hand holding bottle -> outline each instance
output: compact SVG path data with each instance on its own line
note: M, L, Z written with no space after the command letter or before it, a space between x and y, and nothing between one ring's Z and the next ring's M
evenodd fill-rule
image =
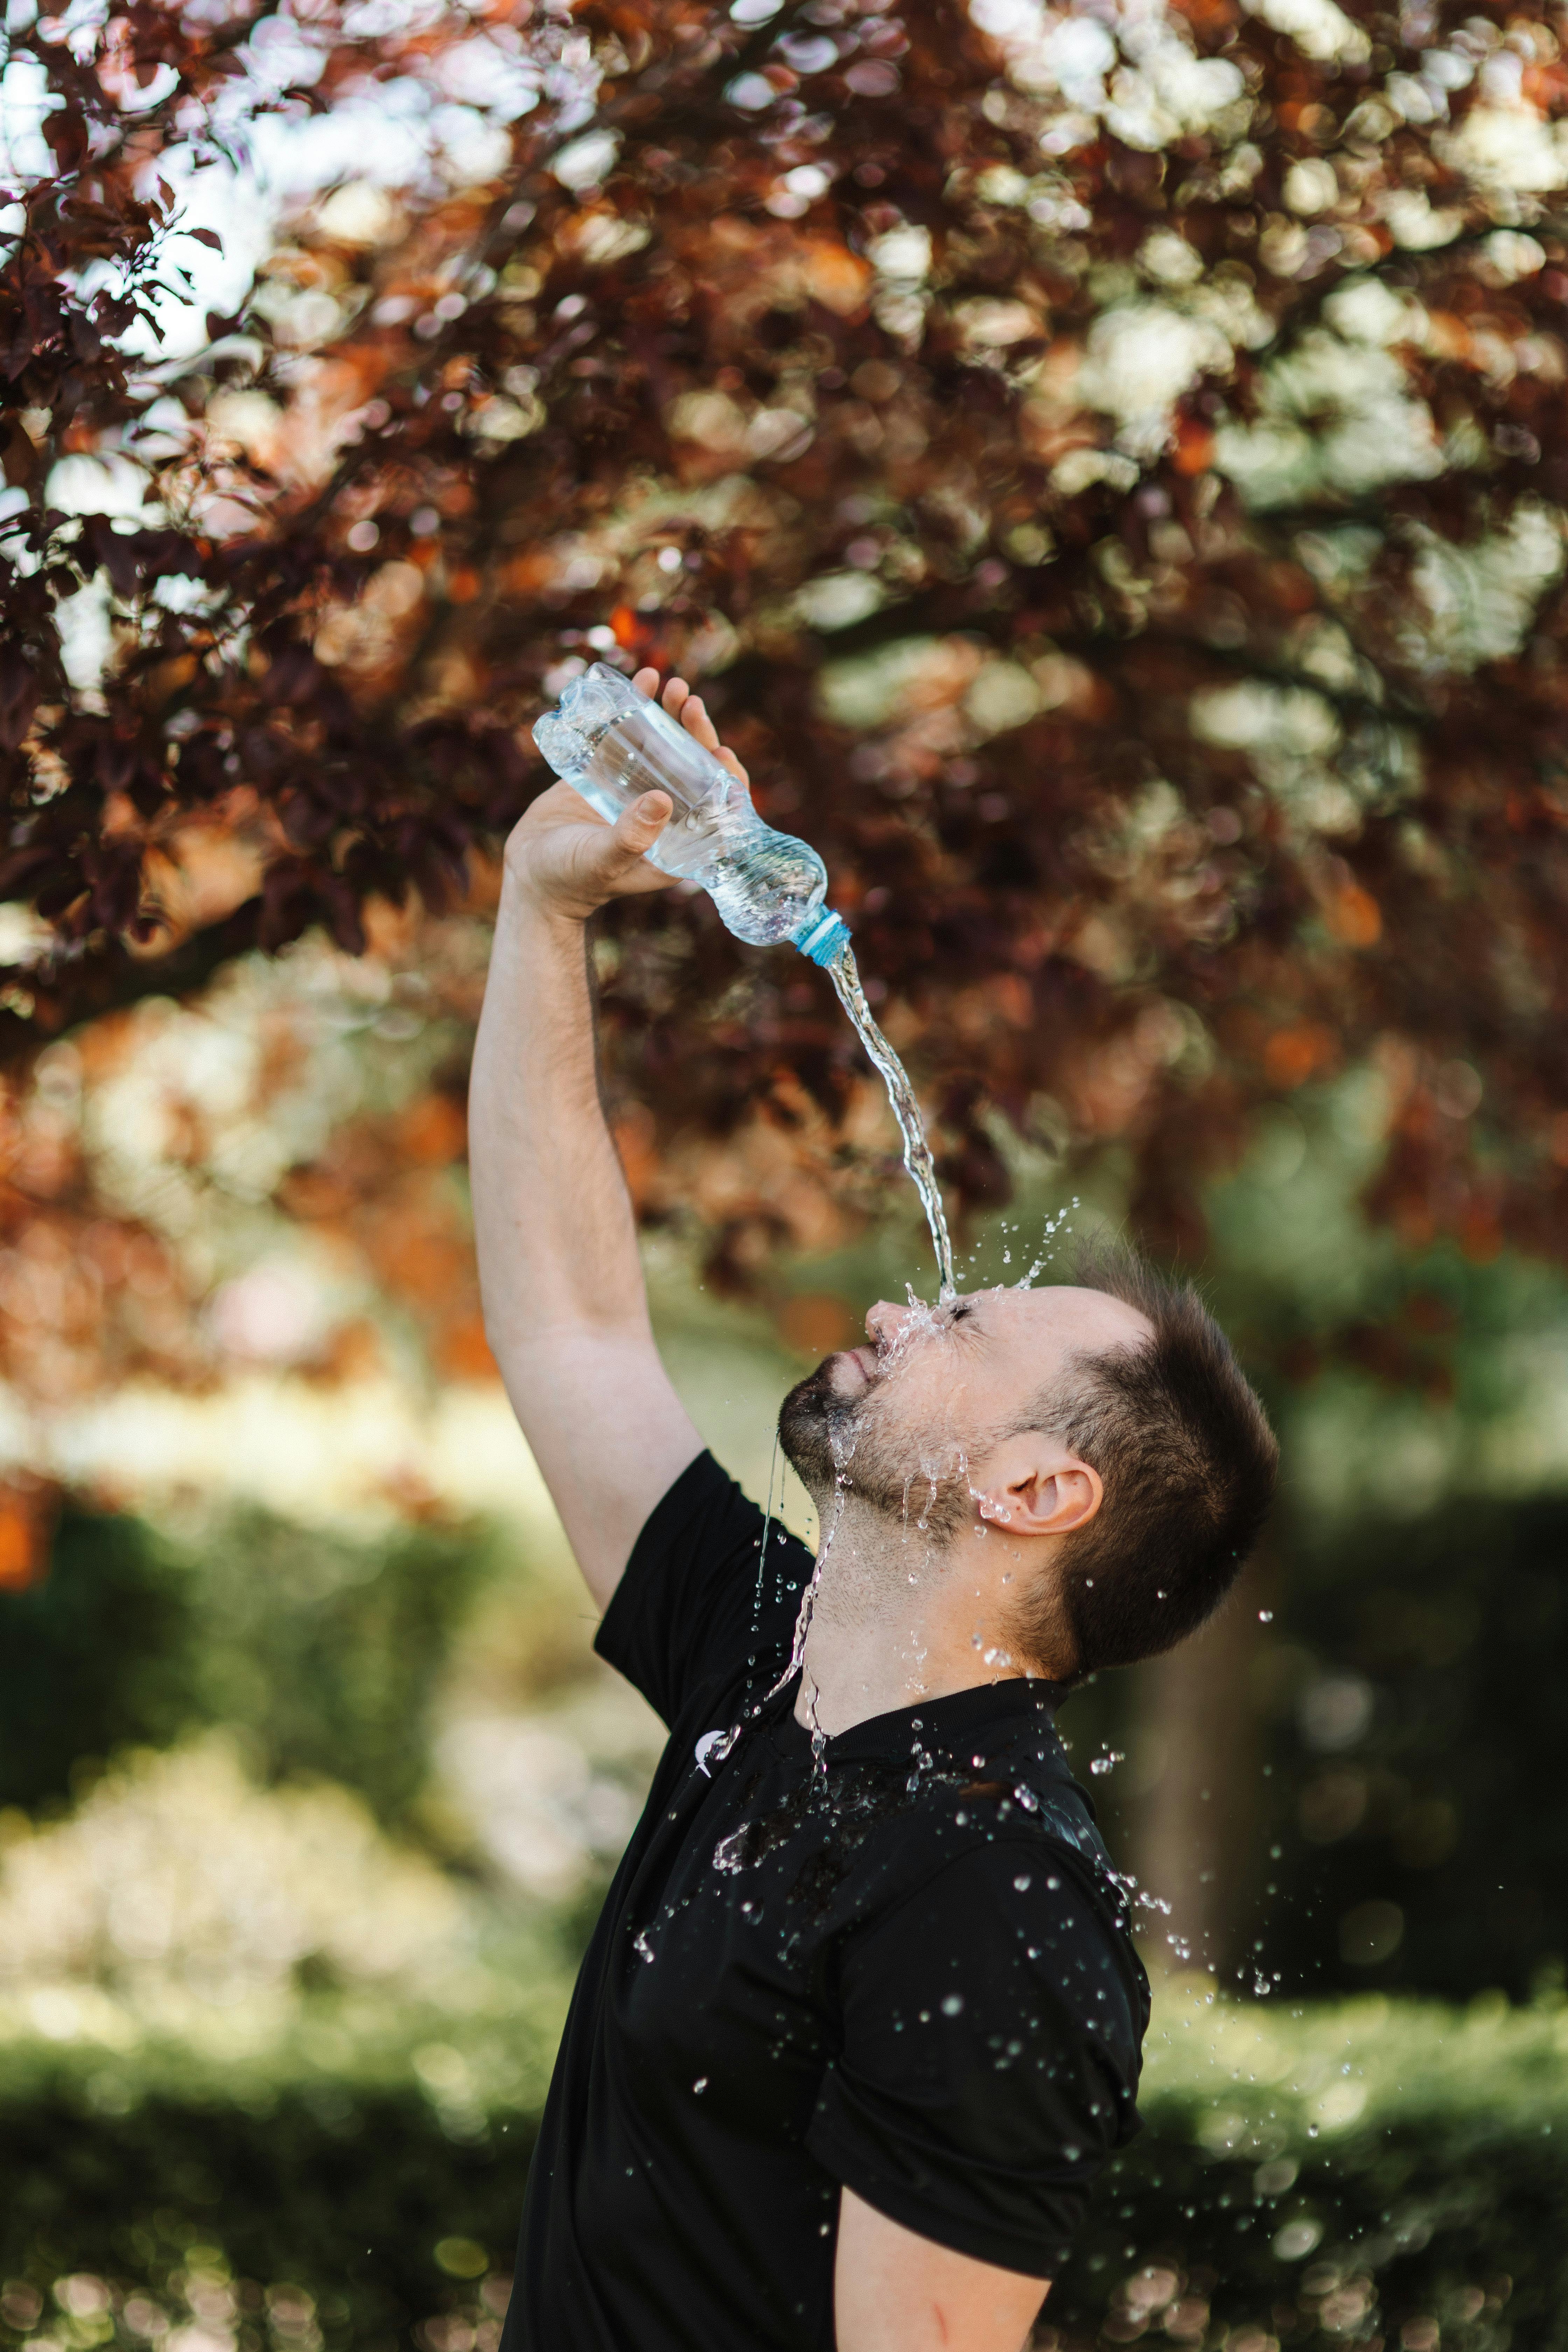
M672 876L647 862L647 853L657 842L675 810L669 793L657 790L643 793L611 823L568 783L557 782L532 803L508 839L506 870L533 901L543 909L583 921L612 898L668 887ZM670 677L658 698L666 713L681 724L698 744L716 757L744 789L749 780L735 755L721 746L704 703L680 677ZM652 700L659 685L658 670L646 667L631 681L640 694Z
M749 776L733 751L721 744L703 700L679 676L671 676L658 699L671 718L679 720L701 747L713 753L749 794ZM658 692L658 672L651 667L637 670L631 682L636 690L652 699Z
M556 772L614 826L658 795L664 822L650 835L640 824L625 843L666 874L703 887L732 936L756 947L789 943L826 968L847 945L848 929L825 904L828 878L822 859L808 844L770 827L753 808L743 769L722 751L704 709L681 681L671 681L662 707L606 663L595 663L569 683L556 709L545 713L533 727L534 742ZM679 722L671 714L671 693L677 687Z
M571 680L556 708L535 722L533 740L563 782L537 802L509 844L508 862L542 902L583 918L608 898L679 878L704 887L731 934L753 947L789 943L826 972L874 1066L885 1081L904 1142L905 1164L919 1191L931 1229L943 1298L955 1289L952 1256L935 1169L915 1096L898 1055L876 1024L861 989L848 927L826 903L827 870L811 845L773 829L753 809L745 772L719 741L702 703L679 677L668 681L660 705L651 699L658 673L645 668L631 684L608 664L595 663Z

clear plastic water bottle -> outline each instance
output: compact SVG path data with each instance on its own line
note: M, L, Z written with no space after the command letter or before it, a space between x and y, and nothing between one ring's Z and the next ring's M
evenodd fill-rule
M568 686L556 709L540 718L532 740L555 772L611 823L643 793L658 789L670 796L675 812L648 855L649 863L672 877L692 880L708 890L725 926L740 940L758 947L789 941L817 964L828 967L850 937L844 921L823 905L828 880L822 860L808 844L771 828L756 814L745 787L656 701L637 692L619 672L597 662Z

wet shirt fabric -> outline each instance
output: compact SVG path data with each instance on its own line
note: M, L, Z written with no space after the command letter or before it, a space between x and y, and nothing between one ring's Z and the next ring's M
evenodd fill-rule
M775 1529L762 1564L763 1515L705 1454L681 1475L647 1521L595 1644L647 1696L672 1731L643 1817L612 1886L576 1986L531 2173L504 2352L833 2352L833 2267L840 2186L910 2229L952 2250L1045 2281L1061 2263L1099 2167L1130 2136L1149 1992L1087 1796L1073 1781L1052 1721L1057 1685L1009 1679L879 1717L827 1741L820 1762L793 1713L799 1680L760 1705L786 1665L810 1553ZM729 1752L710 1736L745 1719Z

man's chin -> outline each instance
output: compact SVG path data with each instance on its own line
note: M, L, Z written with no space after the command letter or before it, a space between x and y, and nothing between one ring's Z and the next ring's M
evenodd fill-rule
M808 1426L825 1423L838 1398L830 1377L833 1359L829 1358L790 1390L782 1402L779 1416L779 1428L783 1433L791 1426Z
M779 1440L785 1456L811 1494L831 1487L836 1475L832 1434L842 1420L850 1398L837 1383L834 1370L841 1359L837 1355L826 1358L813 1372L789 1391L782 1403L778 1422Z

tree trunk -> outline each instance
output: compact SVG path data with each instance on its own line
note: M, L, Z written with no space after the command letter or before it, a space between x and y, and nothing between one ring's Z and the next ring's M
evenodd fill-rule
M1260 1646L1259 1600L1270 1580L1262 1559L1253 1559L1216 1617L1196 1634L1142 1669L1136 1702L1134 1869L1140 1890L1170 1906L1170 1914L1145 1912L1145 1956L1153 1972L1202 1969L1225 1979L1242 1967L1259 1808L1259 1731L1253 1671Z

